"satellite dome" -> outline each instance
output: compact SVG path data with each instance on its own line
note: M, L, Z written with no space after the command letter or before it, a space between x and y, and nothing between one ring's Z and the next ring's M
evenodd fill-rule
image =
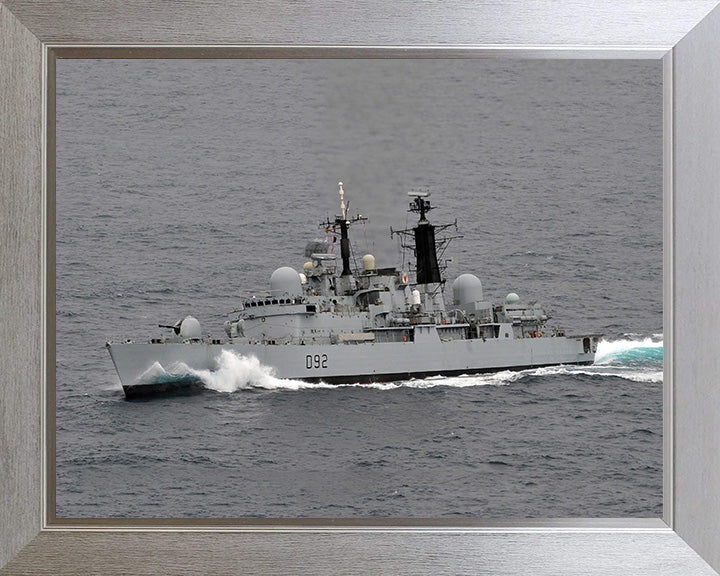
M275 270L272 274L270 280L270 292L273 297L297 297L302 295L301 279L297 271L290 267L282 267Z
M370 254L367 254L362 257L363 269L366 271L370 271L375 269L375 260L374 256Z
M180 329L179 333L181 337L188 339L198 339L202 337L200 324L198 320L192 316L187 316L180 322Z
M481 301L483 299L482 284L479 278L472 274L462 274L452 283L453 299L455 304L460 305Z
M515 293L509 293L506 297L506 304L514 304L518 303L520 299L518 295Z

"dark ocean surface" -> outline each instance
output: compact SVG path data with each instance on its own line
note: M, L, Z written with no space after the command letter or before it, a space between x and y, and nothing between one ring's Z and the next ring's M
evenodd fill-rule
M419 61L59 60L57 64L57 517L571 517L659 517L662 513L662 64L656 61L428 60ZM109 338L150 338L189 313L200 319L204 332L222 337L222 322L243 296L267 290L271 272L281 266L302 267L305 242L325 236L318 223L338 211L337 181L343 181L351 211L368 216L367 224L353 228L354 254L374 253L378 266L401 266L403 256L388 231L414 222L407 213L407 190L430 190L435 223L458 221L460 235L447 249L449 281L466 271L481 277L486 298L500 302L509 291L540 302L567 333L603 332L596 365L371 385L325 386L283 381L237 357L206 381L207 390L198 395L127 402L104 344Z

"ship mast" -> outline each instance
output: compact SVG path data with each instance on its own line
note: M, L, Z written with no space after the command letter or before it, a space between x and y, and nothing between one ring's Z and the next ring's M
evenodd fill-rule
M413 230L414 234L417 265L416 274L418 284L441 283L442 279L437 258L435 235L435 228L426 218L426 213L433 208L427 199L429 192L409 192L408 195L413 196L415 200L410 203L409 211L419 213L420 217L417 225Z
M338 183L341 205L341 214L340 218L336 218L336 224L340 224L341 235L340 246L341 250L342 268L341 276L347 276L352 274L350 268L350 244L348 230L348 225L349 223L347 219L346 205L344 201L344 192L342 182Z
M320 226L326 226L326 233L331 225L334 232L339 225L340 231L340 247L342 263L342 269L341 276L353 276L350 267L351 250L349 236L349 226L355 222L367 220L367 218L359 214L351 219L348 215L349 202L346 204L344 200L344 195L343 182L338 182L341 212L333 221L328 220Z

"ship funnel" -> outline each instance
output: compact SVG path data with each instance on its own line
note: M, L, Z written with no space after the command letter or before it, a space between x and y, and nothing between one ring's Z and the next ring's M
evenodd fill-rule
M420 214L417 226L413 229L415 244L415 254L417 261L416 275L418 284L441 283L442 279L437 259L435 232L435 227L429 223L425 214L432 209L430 201L426 199L430 194L426 192L410 192L407 194L414 198L409 211Z

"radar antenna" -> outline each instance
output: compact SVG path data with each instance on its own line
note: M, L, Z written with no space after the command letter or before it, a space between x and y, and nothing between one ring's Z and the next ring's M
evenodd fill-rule
M429 200L424 199L430 196L430 192L424 191L410 191L407 196L414 197L414 201L410 203L409 211L421 214L420 215L420 222L427 222L425 214L432 209L432 207Z

